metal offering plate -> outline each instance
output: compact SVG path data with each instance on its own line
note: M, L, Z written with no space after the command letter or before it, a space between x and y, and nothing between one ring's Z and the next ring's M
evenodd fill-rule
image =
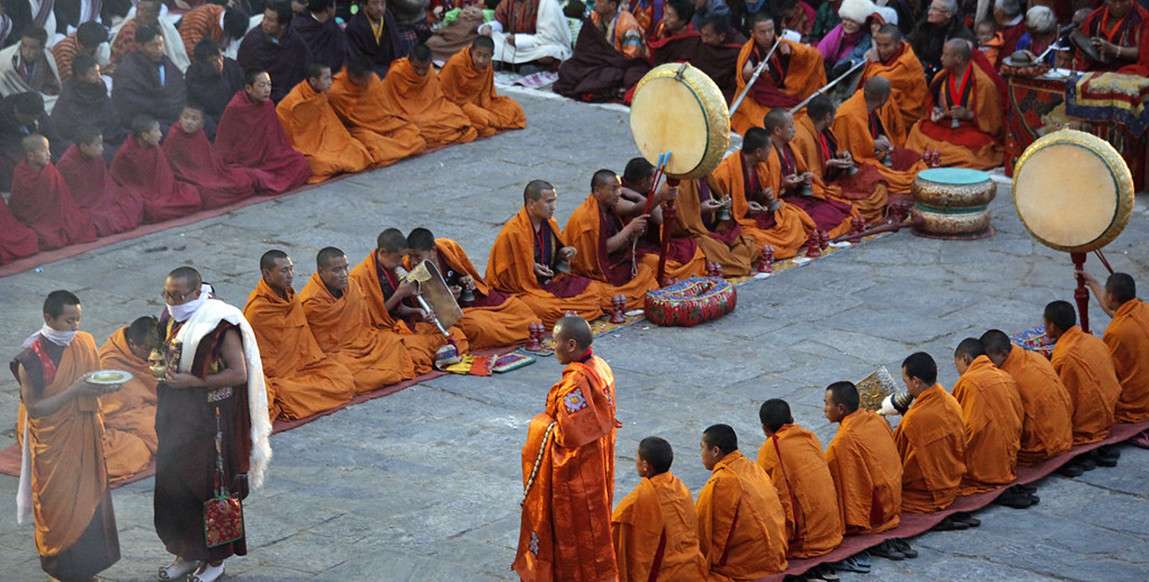
M89 373L85 375L85 380L89 383L99 385L119 385L133 378L132 374L126 371L120 370L97 370Z
M880 411L884 398L897 391L897 385L885 366L880 366L877 370L860 381L856 383L860 399L860 408L875 411Z

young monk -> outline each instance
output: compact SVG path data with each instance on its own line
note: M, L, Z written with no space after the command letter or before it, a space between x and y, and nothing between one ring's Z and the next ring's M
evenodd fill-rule
M253 196L258 182L256 173L245 168L226 165L209 140L204 130L205 115L201 105L190 103L184 107L178 120L170 129L164 142L163 147L176 178L198 187L204 208L216 208L228 205Z
M100 130L90 125L80 125L74 131L75 141L61 157L57 167L68 189L76 203L87 212L101 237L134 229L143 221L143 201L132 192L116 185L109 175L104 155L103 137Z
M311 168L309 183L317 183L337 174L361 172L371 166L374 161L365 146L350 135L328 102L327 92L332 85L332 72L330 67L323 63L313 62L306 67L305 80L294 87L275 108L284 131L294 148L305 155Z
M568 244L553 216L557 195L555 188L547 181L533 180L526 185L523 195L524 206L501 229L492 247L486 270L486 280L494 289L517 296L525 302L546 326L551 326L568 311L573 311L592 321L603 314L603 295L607 293L600 282L569 274L569 262L577 255L577 250Z
M87 214L73 199L60 173L52 163L48 140L43 135L33 134L23 139L25 158L14 170L9 206L14 216L37 233L40 248L45 250L94 241L98 235L96 227Z
M902 117L891 100L891 85L885 78L878 76L869 79L864 86L839 107L832 127L835 134L840 140L840 147L851 154L852 159L860 166L867 166L875 168L887 183L890 194L909 195L911 186L919 171L926 168L920 153L905 148L906 128L902 122Z
M417 294L417 286L414 282L403 280L398 271L402 266L407 247L406 237L398 229L390 228L381 232L377 239L377 247L360 263L351 270L350 277L356 280L365 293L373 326L400 334L419 374L425 373L431 370L439 350L449 343L453 345L459 354L467 353L469 346L467 338L457 327L448 328L451 337L447 338L436 325L430 322L433 315L414 305L413 297Z
M461 108L481 137L487 137L503 130L525 128L526 116L519 104L512 98L498 95L495 89L491 63L495 44L490 36L478 35L468 49L458 52L447 62L439 73L442 89L447 98Z
M302 304L292 286L294 272L292 260L283 252L275 249L265 252L260 261L261 278L255 290L251 293L243 310L244 317L251 323L258 345L269 394L273 394L281 418L288 420L300 419L334 408L347 402L355 395L354 376L342 363L326 357L310 331Z
M141 114L132 123L132 133L118 151L110 167L110 174L117 184L142 200L144 204L144 222L149 223L159 222L188 215L200 210L202 202L199 190L190 183L178 181L164 152L160 145L162 134L158 121L153 117Z
M1104 289L1090 274L1081 271L1086 281L1105 313L1112 318L1104 333L1102 340L1111 352L1114 365L1121 388L1121 392L1115 407L1115 421L1131 423L1149 419L1149 310L1143 301L1137 298L1134 279L1127 273L1114 273L1107 279Z
M677 224L672 224L666 254L666 263L665 267L666 279L680 280L705 274L706 268L706 258L695 239L679 228ZM616 207L629 205L635 206L634 210L639 210L638 205L644 210L654 179L655 167L643 157L635 157L628 161L621 179L622 186L620 199ZM652 207L650 220L646 233L637 239L636 251L644 256L650 254L660 257L662 237L665 229L663 220L662 205Z
M33 255L39 252L38 236L36 232L19 222L12 213L7 204L0 198L0 264L5 264L17 259Z
M761 256L761 247L751 238L743 233L742 227L735 220L722 220L720 212L729 212L731 198L710 185L710 178L699 178L692 180L684 180L679 185L679 195L676 201L678 226L689 236L693 238L703 253L706 261L721 264L723 276L738 277L750 274L752 266Z
M390 331L377 329L371 325L370 315L364 293L358 282L349 277L350 267L346 256L339 248L327 247L319 252L316 259L317 269L299 294L309 327L319 346L327 356L344 365L353 373L356 393L366 393L416 376L415 366L399 335Z
M479 135L468 118L458 106L448 100L442 89L439 78L433 70L430 49L420 43L411 49L409 56L395 60L383 81L384 92L397 113L418 126L429 148L473 141Z
M109 479L114 480L128 477L145 469L153 459L158 446L155 425L158 381L151 374L150 365L154 350L162 348L156 317L145 316L137 319L129 326L122 327L111 335L99 351L101 369L125 370L132 374L132 378L123 384L119 391L101 396L100 401L105 427L104 446Z
M715 189L732 197L731 214L741 227L744 234L754 240L755 245L760 249L768 245L774 249L776 260L794 257L815 229L815 223L804 211L789 203L778 200L774 189L766 185L765 162L771 154L770 134L761 128L751 128L743 135L743 144L739 154L726 157L712 174Z
M636 456L636 469L642 481L634 490L622 499L612 514L612 534L620 582L694 582L704 580L709 567L699 548L698 533L698 522L691 492L679 479L670 473L673 456L672 448L666 440L651 436L640 441Z
M275 104L270 100L271 82L269 75L264 71L256 69L245 72L243 92L236 93L222 114L214 144L225 163L254 171L257 175L259 193L266 195L277 195L293 189L305 183L311 175L311 169L305 156L291 147L276 114Z
M95 342L90 334L78 331L81 315L80 299L68 291L58 290L47 295L43 309L43 328L23 343L24 349L10 365L19 382L22 413L26 410L26 423L18 436L23 448L23 458L31 469L29 489L18 492L18 519L22 524L30 515L35 517L35 541L43 570L54 578L64 580L87 580L119 561L120 551L103 449L104 430L97 398L111 387L87 383L85 374L101 369Z
M696 510L698 515L700 548L708 563L709 580L731 580L749 582L787 569L787 538L785 513L777 492L769 477L762 468L739 452L736 433L730 425L718 424L709 427L704 431L701 442L702 464L713 473L698 495Z
M418 126L395 114L382 82L373 70L371 62L367 57L357 56L349 59L344 70L335 75L328 96L329 102L353 138L362 143L370 153L373 161L372 167L384 167L400 160L423 152L427 146Z
M891 103L901 114L902 127L911 127L924 115L928 86L922 72L923 68L909 43L904 40L901 29L895 24L883 24L873 36L873 48L866 53L867 63L863 69L857 87L862 88L868 80L875 77L882 77L888 80L891 86Z
M839 518L839 509L833 479L826 462L821 443L814 434L794 422L788 403L779 399L769 399L759 409L759 418L767 439L758 452L757 462L770 477L776 489L785 514L788 545L787 557L802 558L820 556L837 547L842 541L843 525Z
M455 296L464 313L464 317L455 324L467 338L472 350L514 345L526 341L530 324L537 319L530 307L519 298L490 288L479 274L460 245L451 239L437 238L426 228L415 228L407 237L407 266L413 268L424 260L434 264ZM474 300L465 301L462 295L464 289L470 290Z
M737 94L741 94L756 70L777 42L778 46L770 57L770 62L760 75L739 107L732 115L732 130L743 135L751 127L761 127L764 115L771 109L780 107L789 108L795 106L804 98L827 83L822 54L814 47L778 38L775 29L775 20L770 10L763 10L751 16L750 30L751 38L742 48L737 61Z

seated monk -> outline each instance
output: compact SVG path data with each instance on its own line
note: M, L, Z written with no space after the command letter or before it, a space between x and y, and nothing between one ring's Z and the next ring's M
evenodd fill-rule
M862 89L856 92L838 108L832 127L835 134L840 140L839 147L848 152L859 167L867 166L875 168L886 182L889 194L904 197L909 196L911 186L918 173L927 167L920 153L905 148L906 129L902 124L902 117L890 99L891 91L890 84L885 78L878 76L868 80Z
M850 233L853 218L857 213L850 202L834 199L828 196L822 182L814 180L814 174L808 171L807 161L790 145L796 134L795 118L787 109L777 108L769 112L764 119L764 128L770 135L771 144L764 164L766 170L763 183L777 194L780 200L787 202L801 209L814 221L816 228L831 239Z
M310 331L325 354L346 367L353 374L356 393L363 394L416 377L415 365L403 344L399 334L373 327L365 295L358 282L349 277L350 269L347 257L341 250L333 247L326 247L317 254L317 269L299 294Z
M70 141L76 141L78 128L83 125L96 126L105 137L105 143L117 148L121 144L128 133L109 95L107 87L101 75L101 68L94 58L86 55L78 55L73 62L74 76L64 82L62 91L51 114L53 125L59 132L59 136Z
M458 106L448 100L432 67L430 50L424 45L420 44L412 48L409 56L394 61L383 83L383 90L396 112L417 126L430 148L472 141L479 135L468 118Z
M901 30L897 24L883 24L873 36L873 46L865 55L867 63L863 69L857 87L862 89L868 80L877 77L885 78L890 83L892 104L901 114L903 127L910 128L924 115L928 89L921 63L916 56L911 45L904 40Z
M464 315L455 325L466 337L472 350L515 345L527 341L530 323L537 319L530 307L518 298L490 288L475 268L460 245L451 239L442 238L436 239L429 229L415 228L407 237L407 267L412 268L424 261L429 261L436 267L463 310ZM464 288L468 290L473 298L467 301L463 293Z
M346 35L336 18L335 0L309 0L305 11L294 15L291 25L311 51L312 62L318 62L328 65L332 71L338 71L342 69L348 54Z
M937 150L941 152L942 166L988 170L1001 165L1003 159L1004 113L1001 98L993 79L971 60L970 43L962 38L946 41L942 56L943 70L937 74L931 83L926 102L930 118L922 118L911 128L905 147L918 152Z
M1051 363L1067 389L1073 405L1073 445L1097 442L1108 436L1115 421L1115 408L1122 392L1111 353L1104 341L1084 332L1076 323L1076 313L1072 304L1065 301L1053 301L1046 306L1043 315L1045 330L1048 337L1055 342Z
M980 340L986 351L986 356L999 368L1013 378L1020 398L1024 415L1017 461L1018 466L1028 466L1067 452L1072 444L1072 425L1073 408L1069 394L1050 362L1038 352L1030 351L1012 343L1004 332L995 329L984 332Z
M670 472L674 455L670 444L664 439L651 436L640 441L636 455L636 468L641 481L635 489L624 497L613 511L611 523L619 582L647 582L654 580L665 582L692 582L705 580L709 567L699 548L698 529L699 524L690 490Z
M902 464L902 511L926 513L947 508L953 503L965 474L965 433L961 406L953 396L936 383L937 369L935 361L925 352L917 352L906 358L902 365L903 380L913 401L894 431L894 439ZM967 529L975 519L958 514L947 518L939 525L939 529Z
M698 529L701 550L707 561L709 571L708 580L748 582L784 571L787 567L787 535L784 510L771 479L761 467L738 452L737 437L733 427L723 424L709 426L704 432L701 443L703 464L712 474L698 496L696 507L699 522Z
M542 67L552 68L571 57L572 42L570 29L562 7L557 0L501 0L495 8L494 18L478 27L478 34L488 36L494 41L493 56L494 61L515 65L530 63Z
M554 186L542 180L531 180L524 189L523 208L502 227L491 249L486 271L486 281L493 289L516 296L523 300L546 326L550 327L570 310L589 321L601 316L607 303L603 297L608 294L600 282L572 275L569 266L578 251L569 245L553 216L557 194Z
M739 30L732 26L730 14L711 14L703 19L699 32L701 43L698 54L692 62L699 61L699 66L719 87L728 103L732 102L737 96L738 76L737 61L746 39Z
M178 121L171 127L163 144L164 151L177 179L194 185L200 192L204 208L216 208L228 205L250 197L254 195L258 178L254 172L245 168L225 164L209 140L204 130L205 114L200 105L190 102L184 108Z
M694 238L678 228L677 219L675 224L670 225L671 235L666 253L666 279L680 280L695 276L703 276L706 272L706 258ZM643 157L637 157L629 160L622 176L621 200L632 204L645 206L654 179L655 167ZM636 249L640 254L656 254L660 252L661 238L664 230L661 206L652 209L650 220L651 227L638 239Z
M772 153L770 135L763 128L750 128L743 137L743 144L739 154L727 156L712 174L715 190L731 196L731 214L740 226L744 235L754 240L755 246L759 249L770 245L774 250L776 260L794 257L815 229L815 223L804 211L789 203L776 199L773 188L765 187L765 161Z
M899 525L902 506L902 463L888 423L875 412L859 408L860 397L857 388L852 382L842 381L831 384L826 390L823 412L828 421L838 424L837 432L826 449L825 456L834 484L845 535L853 535L888 531ZM908 556L909 546L903 541L895 539L895 549Z
M1075 60L1074 67L1097 71L1112 71L1125 74L1149 76L1149 10L1137 2L1128 0L1108 0L1101 5L1093 4L1096 8L1086 16L1080 27L1080 32L1091 38L1091 43L1103 58L1100 62L1080 56Z
M105 236L134 229L143 221L143 201L130 191L117 186L109 176L103 153L104 145L100 130L90 125L81 125L75 131L75 142L61 157L57 167L68 189L76 203L84 209L96 227L99 236Z
M47 31L31 23L21 32L19 41L0 51L0 94L7 96L27 92L35 92L43 98L45 110L51 113L61 89L61 83L53 56L47 49Z
M751 38L742 48L736 65L737 75L737 95L741 94L755 71L777 42L778 46L771 56L769 62L731 118L731 130L743 135L751 127L762 127L764 115L772 109L780 107L791 108L827 83L822 54L814 47L797 43L775 36L775 20L768 9L751 16Z
M205 118L204 130L209 139L214 139L217 131L220 119L228 104L237 93L242 91L244 86L244 71L234 59L224 56L218 43L210 38L206 38L196 43L194 51L196 61L190 65L185 73L185 83L189 103L197 103L202 107Z
M629 11L622 8L620 0L601 0L595 2L590 20L584 20L578 36L572 56L561 64L558 70L559 76L554 85L554 91L569 98L587 101L617 101L651 69L647 61L642 29Z
M373 162L370 154L362 143L354 139L343 125L328 101L327 93L332 83L332 69L323 63L314 62L307 65L305 80L294 87L289 94L280 101L276 108L280 122L293 148L305 155L311 168L309 183L319 183L336 174L360 172L370 167Z
M835 117L835 106L829 96L817 95L806 107L807 114L796 121L797 131L791 145L798 156L806 160L809 172L813 174L813 183L821 183L823 191L829 199L843 199L849 201L860 216L869 224L877 223L884 217L888 200L888 190L884 179L874 165L856 164L848 150L839 150L839 140L831 128Z
M788 403L780 399L769 399L761 405L759 415L767 441L758 450L757 462L772 480L784 511L788 544L787 557L792 558L805 558L825 555L842 542L843 530L834 483L826 461L821 443L815 435L794 422Z
M317 343L308 326L304 309L292 286L294 274L292 261L284 252L272 249L264 253L260 259L261 280L249 297L242 313L251 324L258 344L269 395L274 394L273 408L278 407L280 418L287 420L301 419L339 406L349 401L355 394L355 379L351 371L336 359L327 357Z
M39 252L38 236L36 232L19 222L12 213L7 205L0 196L0 265L6 264L18 259L34 255Z
M349 58L364 57L370 61L375 72L381 78L385 77L393 61L406 55L397 19L393 12L388 8L386 0L368 0L360 5L360 9L348 22L345 30L349 53Z
M186 101L187 92L184 83L183 72L164 52L165 42L179 43L178 36L175 40L166 38L158 30L148 26L141 26L135 31L136 47L116 67L112 85L111 98L124 126L129 126L137 115L145 114L153 116L161 122L161 128L166 128L176 121Z
M279 122L274 103L270 100L271 82L267 72L260 70L250 70L244 73L244 91L235 94L222 115L214 145L225 163L232 166L238 166L254 172L257 178L257 187L260 194L273 195L284 193L305 183L311 175L311 169L305 156L292 148Z
M296 85L305 80L305 68L312 60L311 52L298 33L291 27L292 13L290 5L285 0L276 0L266 5L262 23L248 31L240 44L236 55L238 63L246 71L258 69L267 73L271 80L270 99L278 104Z
M132 124L132 133L117 152L110 167L110 175L118 185L143 201L144 205L144 223L153 223L189 215L201 209L202 201L198 188L191 184L177 180L161 144L162 134L158 120L145 114L137 117Z
M103 415L105 430L103 441L109 479L113 481L129 477L147 468L155 455L158 445L155 423L157 399L157 383L150 370L153 351L162 348L156 317L145 316L137 319L129 326L121 328L111 335L99 351L101 369L126 370L134 376L122 385L121 390L100 396L100 407Z
M373 326L400 334L403 343L416 367L416 374L423 374L431 370L439 350L450 343L460 355L468 352L469 344L467 338L457 327L448 328L449 338L432 322L434 315L415 305L413 298L418 292L417 284L401 278L402 265L407 247L406 239L398 229L390 228L381 232L377 239L377 248L351 270L350 277L358 282L365 295Z
M14 217L37 233L40 249L46 250L95 241L98 235L95 224L91 221L86 211L75 202L59 172L51 161L48 139L38 134L31 134L22 141L26 157L15 169L8 204Z
M572 214L564 231L571 244L577 251L572 261L574 274L605 283L603 300L604 310L616 293L626 297L628 309L638 308L644 304L646 291L660 287L657 280L658 254L638 253L636 240L645 234L653 213L662 211L656 204L675 195L677 190L666 187L661 189L649 212L645 210L644 203L624 199L621 194L621 181L612 170L599 170L594 174L591 184L592 192Z
M729 213L731 198L710 185L710 177L682 181L679 185L679 195L676 200L677 210L676 220L679 229L694 239L704 255L706 261L719 264L722 268L722 275L729 277L739 277L749 275L753 266L761 257L761 246L743 232L742 226L731 218L723 220L721 212Z
M343 71L335 75L328 96L329 102L353 138L362 143L370 153L373 161L372 167L384 167L400 160L423 152L427 146L418 126L395 114L380 79L373 70L370 61L364 57L351 57Z
M1141 422L1149 418L1149 309L1142 300L1137 298L1134 278L1126 273L1113 273L1107 280L1104 288L1091 276L1083 270L1082 274L1106 314L1112 318L1103 335L1102 340L1111 352L1114 366L1121 388L1121 392L1115 407L1115 421L1127 423Z
M0 189L10 191L12 174L17 165L24 161L23 139L31 134L39 134L49 139L54 157L62 153L69 145L66 139L62 138L44 107L44 101L40 94L35 92L23 92L0 99Z
M439 73L442 89L447 98L461 108L481 137L487 137L503 130L525 128L526 116L519 104L511 97L500 96L496 93L491 60L495 44L488 36L478 36L469 48L457 53L450 58Z
M1016 478L1015 470L1020 442L1024 413L1014 380L1005 372L996 367L986 355L984 346L976 338L965 338L955 350L954 361L960 376L952 392L962 409L962 416L965 429L965 459L966 471L959 490L961 496L993 490L1010 483ZM997 499L997 503L1020 509L1030 506L1035 502L1023 491L1011 488Z

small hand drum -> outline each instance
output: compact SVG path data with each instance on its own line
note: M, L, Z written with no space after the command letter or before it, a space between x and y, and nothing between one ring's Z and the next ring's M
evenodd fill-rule
M656 164L660 154L671 151L672 155L665 174L671 178L688 179L703 177L714 170L725 155L730 139L729 111L722 92L706 74L686 63L668 63L654 68L643 77L636 86L632 100L630 122L633 137L640 152L651 164Z

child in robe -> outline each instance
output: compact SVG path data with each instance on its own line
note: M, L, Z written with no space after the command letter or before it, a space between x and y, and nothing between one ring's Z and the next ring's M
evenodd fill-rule
M140 197L144 203L145 223L159 222L192 214L201 208L201 194L193 184L178 181L161 146L162 133L158 121L150 115L142 114L133 119L130 135L117 153L111 165L111 174L116 183Z
M36 232L41 250L57 249L68 245L95 241L98 235L96 228L86 213L73 199L59 172L52 163L48 139L38 134L31 134L22 140L24 158L14 169L9 206L15 218Z
M199 190L204 208L219 208L255 195L256 177L253 172L244 168L225 164L207 137L204 128L204 111L198 104L188 103L183 109L177 122L171 127L162 147L177 179L195 186Z
M91 125L79 125L74 132L75 141L59 160L57 167L75 201L87 212L94 223L100 236L129 231L137 227L143 219L143 201L129 191L118 187L108 174L104 153L105 146L101 130Z

